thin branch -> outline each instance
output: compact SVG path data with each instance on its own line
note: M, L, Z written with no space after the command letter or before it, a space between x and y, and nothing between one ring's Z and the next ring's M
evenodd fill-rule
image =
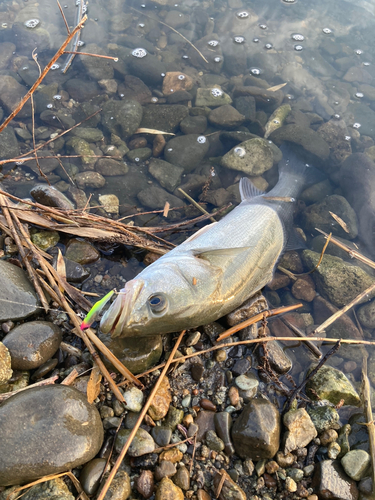
M98 58L109 59L115 62L118 62L118 58L116 57L109 56L97 54L89 53L78 51L64 51L64 54L70 54L81 55L97 57Z
M59 0L56 0L58 5L58 7L62 16L67 30L67 34L70 35L71 32L66 19L65 15L61 6Z
M8 117L0 126L0 132L2 132L10 122L22 109L25 104L43 80L49 71L51 67L59 58L62 54L69 43L76 33L78 33L82 28L87 19L86 14L81 21L69 35L56 53L53 57L45 67L42 73L16 107L13 111Z
M200 205L189 195L182 189L181 188L177 188L179 192L181 192L195 207L203 213L207 215L210 215L210 217L209 217L212 222L216 222L216 220Z
M185 330L180 333L180 334L173 348L170 356L163 370L150 394L147 401L142 410L135 425L132 430L117 459L102 489L97 497L97 500L104 500L109 487L123 460L150 406L170 365L183 337Z

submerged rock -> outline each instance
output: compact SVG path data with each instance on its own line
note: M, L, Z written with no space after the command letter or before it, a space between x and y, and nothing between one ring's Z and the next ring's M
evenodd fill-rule
M301 127L296 124L289 124L291 125L286 125L279 128L270 134L269 138L278 145L285 141L292 142L301 146L308 152L314 155L321 160L326 160L329 158L330 150L326 141L315 131L307 127Z
M32 481L42 476L68 470L87 462L95 456L101 447L103 439L103 429L99 413L96 408L88 403L86 397L78 391L68 386L60 385L46 386L29 389L13 396L0 405L0 436L2 451L0 458L0 485L21 484Z
M336 405L343 399L346 405L353 405L358 406L360 403L360 398L356 391L342 371L329 366L322 366L314 376L307 382L306 389L309 395L313 399L317 399L316 394L321 399L325 399Z
M110 100L103 105L102 118L102 125L111 133L118 135L123 138L126 138L132 135L137 130L141 123L143 111L141 105L137 101L129 99L120 101Z
M46 184L39 184L35 186L30 190L31 196L39 203L43 205L51 207L55 207L67 210L74 210L74 205L65 195L55 188Z
M87 242L83 240L76 238L72 238L68 243L65 256L72 261L76 262L82 265L85 265L90 263L95 262L100 258L100 254L98 250L94 246Z
M168 162L183 168L186 173L191 171L198 167L200 163L209 150L209 144L208 140L204 135L200 136L197 134L190 134L182 136L176 137L170 140L166 145L164 151L165 158Z
M160 184L164 188L171 192L173 192L175 188L181 184L181 177L184 170L182 167L176 166L169 163L163 160L154 158L150 160L149 167L149 172Z
M251 139L241 143L233 148L227 153L223 157L220 164L225 167L243 172L251 176L257 176L272 168L274 161L274 155L273 150L267 140L259 138L255 139Z

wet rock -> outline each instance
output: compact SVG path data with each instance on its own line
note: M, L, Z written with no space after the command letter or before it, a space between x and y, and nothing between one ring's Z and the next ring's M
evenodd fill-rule
M112 79L104 78L106 79L99 80L98 83L102 89L103 88L108 94L114 94L117 92L118 86L116 80Z
M139 389L135 387L132 387L124 392L124 398L126 402L124 405L124 409L134 412L140 412L142 408L143 396L143 392Z
M232 429L232 436L233 444L237 454L242 458L249 458L257 460L264 458L272 458L276 453L279 447L280 431L280 416L276 407L266 399L254 399L244 407L243 411L235 422Z
M216 190L209 190L205 193L203 193L200 197L200 201L208 202L209 203L214 205L218 207L222 207L230 201L233 197L231 193L223 188L220 188Z
M308 413L318 433L319 434L326 430L336 426L339 421L339 414L335 408L327 405L322 406L316 406L307 408Z
M150 160L149 168L149 172L160 184L164 188L171 192L173 192L175 188L181 184L181 176L184 171L183 167L179 167L162 160L154 158Z
M332 185L328 179L312 185L307 188L303 191L299 197L299 199L303 201L308 204L320 202L324 200L327 196L331 196L333 193Z
M171 462L173 464L175 464L181 461L183 457L183 453L177 448L179 447L174 447L163 451L159 456L159 462L163 461L163 460ZM177 437L175 435L173 439Z
M184 90L188 91L192 89L194 84L193 79L189 76L181 72L167 72L163 80L162 91L165 96L167 96L179 91Z
M358 235L357 220L355 212L344 197L337 195L333 195L327 197L321 202L308 206L303 213L303 228L310 233L315 233L315 227L326 232L332 232L333 235L349 239L353 239ZM345 222L347 231L345 231L339 223L331 216L330 211L339 217Z
M180 122L189 115L189 108L180 104L169 105L167 104L161 104L157 106L152 105L148 106L144 106L141 127L151 128L165 132L177 132Z
M206 432L210 430L215 431L215 426L214 419L215 413L210 411L205 411L203 410L198 413L197 419L196 417L195 422L198 427L197 437L197 441L202 441L206 433Z
M294 297L298 300L303 300L309 302L313 301L316 295L314 282L310 276L307 276L303 278L299 278L294 282L291 290Z
M137 101L125 99L121 101L109 100L103 105L102 118L102 125L111 133L118 135L123 138L126 138L134 134L135 131L139 128L142 118L143 111L141 106Z
M137 337L129 338L112 338L107 335L100 334L99 337L121 362L134 374L142 373L159 361L162 353L162 339L160 335L144 337L140 343ZM104 358L102 359L111 370L115 370L113 366Z
M70 491L62 478L57 478L52 480L41 483L34 486L27 490L22 497L25 500L74 500L74 497ZM6 490L0 495L0 500L12 500L16 498L21 492L13 493L12 495L12 491L17 487L13 487Z
M209 73L220 74L223 64L223 57L221 45L220 43L213 45L209 45L209 41L217 41L220 39L218 35L213 33L205 36L194 43L196 48L204 55L206 61L203 60L201 56L194 48L190 47L187 52L191 64L198 68L204 68Z
M79 264L70 260L65 257L63 257L64 260L66 277L67 281L73 283L81 283L87 279L90 275L89 271ZM53 263L54 268L56 269L57 256L55 257Z
M182 490L178 486L174 484L172 480L166 477L165 476L157 486L155 497L155 500L184 500L184 495Z
M49 125L53 127L62 126L67 129L73 127L76 123L69 112L65 111L59 111L47 109L40 114L40 119ZM48 137L43 137L46 138Z
M224 443L224 450L227 456L232 456L235 452L233 445L231 441L230 431L232 426L232 417L227 411L215 413L214 422L217 434Z
M3 340L4 345L9 349L12 361L12 368L16 370L29 370L34 369L40 366L52 357L58 349L62 339L62 334L60 328L52 323L44 321L31 321L17 326L6 335Z
M39 302L33 287L27 277L27 274L22 269L3 260L0 260L0 321L15 320L23 319L33 314L39 310Z
M233 148L227 153L223 157L220 164L225 167L243 172L251 176L255 176L263 174L267 170L271 169L274 163L274 156L272 148L266 140L260 138L258 139L251 139L241 143L237 146Z
M146 147L147 148L140 148L129 151L126 154L127 158L131 161L136 163L141 162L143 162L149 159L152 155L152 151L151 149Z
M191 375L194 381L199 382L201 379L203 375L204 371L204 367L202 364L198 363L193 363L191 366Z
M54 171L55 169L59 167L59 163L57 158L38 158L44 156L51 156L51 150L38 150L37 153L39 166L43 173L47 175ZM40 175L40 172L35 160L24 161L24 165L31 169L35 174ZM71 206L71 201L70 204Z
M161 481L163 478L168 477L175 475L177 470L175 465L171 462L166 460L162 460L160 464L160 465L155 468L155 477L156 481Z
M0 61L0 68L1 70L6 68L13 55L15 52L16 47L13 43L9 42L2 42L0 45L0 54L1 52Z
M152 419L156 421L160 420L166 416L172 399L168 377L164 377L155 395L149 408L148 413Z
M16 158L19 154L19 149L17 139L15 134L13 128L10 127L3 130L0 134L0 157L4 159Z
M46 184L39 184L35 186L30 190L31 196L39 203L43 205L51 207L55 207L67 210L71 210L74 209L74 205L72 203L65 195L55 188Z
M155 448L155 443L153 439L150 434L143 429L139 428L129 448L128 455L132 457L138 457L153 452ZM118 433L116 438L115 445L115 450L119 454L124 445L126 443L131 432L131 429L121 429Z
M154 426L152 430L151 434L157 445L161 447L167 446L170 442L171 441L172 431L169 427L163 426Z
M7 383L12 376L11 361L11 357L9 351L5 345L1 342L0 343L0 386Z
M103 439L103 429L100 416L95 407L89 405L85 396L75 389L68 386L58 385L33 388L15 395L0 405L0 428L2 448L2 455L0 461L0 484L4 486L29 482L44 475L61 472L78 466L87 462L94 457L101 447ZM30 426L31 420L35 425Z
M301 408L300 409L288 411L283 418L283 423L288 430L285 434L285 446L284 444L285 453L288 453L297 449L305 447L308 444L317 436L317 432L311 419L305 409Z
M95 165L95 170L104 177L109 176L113 176L124 175L128 173L129 169L126 163L109 158L99 158Z
M158 85L162 82L163 76L161 75L166 73L166 67L164 63L160 61L157 57L151 54L144 49L140 48L141 49L135 49L130 57L128 63L131 74L139 78L145 83L149 85ZM142 54L146 54L142 57L138 57L134 54ZM144 51L142 53L139 51Z
M51 231L45 230L47 231L39 231L31 234L31 241L38 247L43 250L47 250L55 246L58 242L60 238L58 231Z
M75 238L72 238L67 245L66 250L65 256L69 259L82 265L85 265L90 263L95 262L100 258L100 254L98 250L94 246L87 242L83 240Z
M327 160L330 154L330 150L326 141L315 131L307 127L301 127L296 124L288 124L290 125L285 125L274 131L268 138L278 145L285 141L292 142L301 146L308 152L314 155L321 160Z
M180 123L180 128L184 135L191 134L203 134L207 128L207 119L204 115L192 116L189 115L183 119Z
M212 450L218 452L219 452L223 451L225 446L223 441L219 438L215 432L210 430L211 431L207 431L205 438L207 446Z
M103 208L107 214L118 215L119 213L119 200L117 196L113 194L105 194L107 195L102 195L98 196L98 199L100 204Z
M173 477L173 482L180 488L185 491L189 489L190 487L190 475L188 469L185 467L180 467L177 471L177 472Z
M114 75L113 62L109 60L104 58L86 57L82 57L82 63L84 67L86 74L91 78L95 80L112 79ZM94 43L90 43L85 46L85 51L89 53L103 55L107 55L101 47Z
M259 382L251 372L249 375L241 375L235 378L235 382L236 386L240 389L240 396L247 402L251 400L256 395L259 384Z
M168 162L183 168L185 172L189 172L195 169L203 159L209 149L209 143L205 136L200 136L196 134L187 135L176 137L170 140L166 145L164 152L165 158Z
M87 188L92 188L96 189L104 187L106 181L104 177L100 174L96 172L90 170L90 171L81 172L74 177L78 187L82 189Z
M244 86L236 86L234 90L233 94L235 98L242 96L251 96L255 99L256 103L263 107L275 106L279 106L282 102L283 96L282 92L278 91L271 91L264 88L254 86L250 85Z
M75 127L71 132L71 134L85 140L86 141L90 143L93 142L97 142L103 140L103 135L102 131L96 128L86 127Z
M226 475L223 483L219 497L219 500L246 500L247 497L245 493L231 478L223 469L220 473L216 473L214 477L214 481L213 481L215 489L218 487L222 480L222 474Z
M106 500L127 500L131 493L131 488L130 479L128 473L123 470L119 470L115 475L104 498ZM104 476L102 484L104 485L107 478L107 476ZM98 493L99 496L101 487Z
M197 91L195 101L195 106L200 107L217 107L231 104L232 100L230 96L223 91L218 85L217 87L201 88L203 87L198 88Z
M312 486L320 498L324 498L328 500L357 500L358 496L358 490L355 482L346 475L342 467L338 461L330 460L324 460L316 464Z
M143 470L138 478L137 478L135 486L137 490L143 497L147 499L151 497L153 495L154 489L154 479L152 471L148 470Z
M144 206L149 208L153 210L158 209L163 209L167 201L170 205L170 207L180 207L184 204L180 199L168 192L163 189L156 186L151 186L142 190L138 194L138 199Z
M269 343L267 347L267 358L270 364L272 369L278 373L283 374L287 373L292 367L292 362L288 355L286 354L278 341ZM260 363L263 355L265 355L263 346L261 347L256 354Z
M352 479L356 481L360 480L364 477L369 466L371 462L371 457L366 451L359 449L356 450L352 450L345 454L341 460L341 464L343 467L347 475Z
M86 79L77 78L73 78L65 82L64 86L66 90L72 98L78 102L85 103L83 102L88 101L94 97L98 96L101 92L98 84L94 81ZM86 121L86 126L94 126L93 124L89 124ZM87 117L94 112L93 110L91 113L87 113ZM95 121L98 118L94 117Z
M229 129L233 129L238 127L246 120L245 116L241 114L231 105L227 104L216 108L209 113L208 118L211 124L219 128Z
M327 143L330 148L330 157L333 165L340 165L346 158L350 156L352 152L351 141L345 138L350 135L347 128L344 120L338 120L330 120L319 127L318 132Z
M373 278L360 268L345 262L341 258L326 255L319 267L314 273L314 280L316 284L318 292L336 306L341 308L356 297L373 283ZM321 254L307 250L303 250L302 257L304 263L309 270L316 266Z
M327 366L323 366L319 370L306 385L306 389L312 399L317 399L313 391L317 394L320 399L326 399L335 405L339 403L341 399L344 399L346 405L351 405L358 406L360 403L360 398L352 385L344 374L340 370Z
M15 109L17 105L28 91L27 87L20 84L16 79L9 75L0 75L0 104L6 111L9 114ZM31 106L30 102L27 102L17 116L20 118L31 117Z
M165 425L169 427L174 431L179 423L180 424L181 424L184 416L184 414L183 410L178 409L173 406L170 406L167 415L165 422Z
M104 471L106 464L106 458L95 458L86 464L81 471L79 478L82 487L87 495L94 495L97 491L99 484L100 479Z

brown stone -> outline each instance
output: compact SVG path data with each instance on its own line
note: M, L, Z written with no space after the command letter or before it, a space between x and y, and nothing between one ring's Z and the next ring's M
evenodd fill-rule
M159 157L162 153L164 149L166 142L163 135L159 134L155 136L153 143L153 155L155 158Z
M205 398L202 398L200 401L200 406L205 410L215 412L216 410L216 406L209 400Z
M166 96L171 95L178 91L183 90L187 91L193 88L193 82L192 78L185 74L181 72L167 72L163 80L162 92Z
M135 483L135 486L137 490L143 497L147 499L151 497L153 495L154 487L154 479L153 474L151 470L143 470L140 475L137 479Z
M303 300L309 302L313 301L316 295L314 282L310 276L305 276L305 277L297 279L294 283L291 290L294 297L298 300Z
M148 413L154 421L160 420L165 417L168 411L172 398L170 391L170 387L168 378L166 376L162 381L149 408Z
M212 497L205 491L201 489L200 488L197 492L197 500L211 500Z
M216 489L219 485L222 479L222 473L226 476L219 496L219 500L246 500L246 495L244 491L234 482L226 472L222 469L221 473L217 473L214 478L214 488Z
M233 386L229 388L228 395L231 405L232 405L236 407L239 402L239 392L237 388L238 387Z
M326 500L357 500L359 493L355 481L349 478L344 471L344 470L339 461L335 460L324 460L317 463L315 469L312 485L319 498L323 498Z
M182 489L175 485L171 479L165 477L159 484L156 491L155 500L184 500L184 495Z
M290 281L289 277L283 273L276 272L271 282L267 284L267 288L274 291L285 287L289 285Z
M196 425L198 425L197 440L197 441L201 442L205 434L208 430L212 430L215 431L215 426L214 419L215 413L211 411L202 411L204 410L200 411L195 421Z
M263 476L266 488L276 488L278 483L277 482L276 478L267 473L264 473Z
M171 448L162 452L159 457L159 462L166 461L170 462L174 464L181 461L183 457L183 455L181 451L177 448Z

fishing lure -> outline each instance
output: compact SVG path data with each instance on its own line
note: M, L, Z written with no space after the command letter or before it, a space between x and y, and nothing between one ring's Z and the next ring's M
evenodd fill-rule
M103 298L95 303L86 316L81 324L80 328L81 330L82 331L88 328L96 321L97 321L100 313L115 292L115 290L111 290L110 292L106 294Z

